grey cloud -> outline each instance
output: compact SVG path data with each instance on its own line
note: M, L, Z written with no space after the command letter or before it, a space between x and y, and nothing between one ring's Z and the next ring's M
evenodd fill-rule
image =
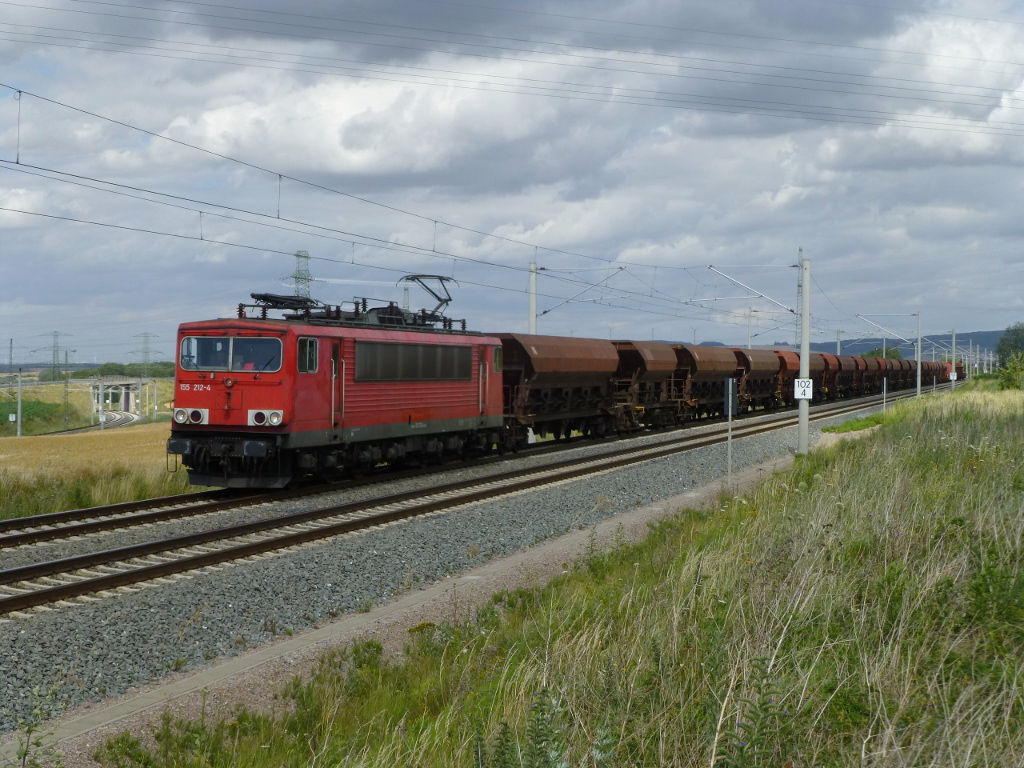
M505 9L427 2L284 3L259 0L246 8L292 15L256 26L199 16L199 11L231 15L224 7L187 6L189 26L173 23L168 3L146 0L146 13L159 21L23 11L20 22L205 43L247 57L247 67L162 57L137 45L133 56L0 40L0 56L11 84L268 168L256 171L27 98L19 121L11 95L0 93L0 157L12 158L19 128L23 156L34 163L189 198L181 210L37 179L0 167L0 205L23 187L21 199L45 212L167 233L161 236L0 214L0 336L27 337L90 316L74 343L85 351L113 341L134 350L131 311L166 339L177 322L221 312L254 290L281 291L299 247L314 254L314 276L388 282L406 271L443 272L463 281L453 312L480 328L525 328L525 264L535 257L548 267L578 269L572 284L542 277L543 309L607 275L601 259L641 262L585 296L616 306L570 303L543 317L542 331L584 333L691 338L745 341L745 322L701 308L657 303L660 293L692 300L737 293L702 267L715 262L777 299L793 303L795 279L788 269L801 245L813 257L816 280L840 308L814 294L821 335L855 325L854 311L881 311L906 300L918 307L956 283L987 286L985 295L959 293L955 321L944 304L941 325L1001 327L1017 319L1015 291L999 274L1020 250L1018 135L995 138L966 133L850 124L854 118L889 124L894 114L971 118L971 130L987 132L1013 111L990 115L990 103L1016 86L997 64L972 69L910 67L909 45L933 56L985 38L985 24L837 3L524 2ZM296 15L328 16L378 24L377 33L437 38L433 43L336 33L328 43L297 39L343 25ZM412 216L290 181L289 175L416 214ZM216 204L264 214L259 225L217 216ZM314 286L326 299L340 301L366 289L333 283ZM302 70L300 54L325 73L343 64L351 78ZM24 265L40 263L54 273L43 286ZM433 250L504 264L515 270L459 261ZM210 244L219 238L254 246L264 253ZM1014 39L1009 34L989 56L1003 60ZM501 233L525 244L488 239L470 230ZM382 248L390 242L423 249L412 255ZM921 101L924 89L937 90L946 104ZM751 302L708 305L739 312ZM948 84L984 85L994 91L973 91ZM401 295L383 287L371 289L386 299ZM583 48L643 51L642 56ZM354 249L344 233L364 235ZM418 66L427 70L384 68L382 64ZM923 1L907 8L942 9ZM959 257L984 251L990 259Z

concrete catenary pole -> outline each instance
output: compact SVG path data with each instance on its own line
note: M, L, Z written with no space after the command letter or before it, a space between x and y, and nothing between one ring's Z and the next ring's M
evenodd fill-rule
M801 248L801 319L800 362L799 375L801 379L809 379L809 356L810 352L809 341L810 307L810 258L803 257ZM809 433L809 401L801 398L798 405L798 445L797 454L806 455L808 451Z
M531 334L537 334L537 264L534 260L529 263L529 311L528 332Z
M17 436L22 437L22 369L19 367L18 374L17 401Z
M921 312L917 313L917 335L916 358L917 367L916 378L916 396L920 398L921 390L921 367L922 363L921 330Z
M951 348L952 350L951 355L952 373L956 374L956 332L954 328L952 331ZM952 383L951 389L955 389L956 383L954 380Z

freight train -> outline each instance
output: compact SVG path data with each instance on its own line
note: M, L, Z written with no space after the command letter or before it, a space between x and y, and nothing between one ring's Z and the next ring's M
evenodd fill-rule
M364 299L349 310L300 297L252 294L253 303L239 305L237 318L184 323L179 329L172 430L167 453L187 468L191 484L209 486L279 488L304 478L329 478L375 467L519 449L530 436L563 438L573 434L596 436L677 425L724 412L727 380L734 381L741 411L793 406L793 380L799 375L799 355L787 350L755 350L648 341L560 337L511 333L478 334L434 311L409 312L393 304L370 308ZM809 362L815 402L914 387L917 373L915 361L812 353ZM923 362L921 380L929 384L950 378L947 364Z

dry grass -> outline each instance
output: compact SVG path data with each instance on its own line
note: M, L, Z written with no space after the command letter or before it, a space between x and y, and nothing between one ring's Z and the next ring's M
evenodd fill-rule
M54 403L63 405L65 388L63 384L47 384L28 387L23 387L22 395L25 400L30 399L48 403ZM89 388L79 385L71 384L68 389L69 402L72 407L87 412L90 400ZM13 388L5 387L3 391L9 394ZM16 397L16 388L13 389Z
M85 470L95 470L99 468L165 469L166 440L170 435L170 423L155 423L126 428L62 435L0 439L0 465L5 470L27 478L75 474Z
M191 491L184 469L172 474L167 471L166 441L170 433L170 423L152 423L132 427L74 434L0 439L0 519L50 513L64 510L103 505Z

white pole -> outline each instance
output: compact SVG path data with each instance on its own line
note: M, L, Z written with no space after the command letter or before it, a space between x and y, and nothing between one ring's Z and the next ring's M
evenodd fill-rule
M727 483L731 489L732 451L732 432L733 410L734 397L733 390L736 381L731 377L727 379L727 403L728 423L727 446Z
M916 354L917 369L916 378L916 396L920 398L921 390L921 313L917 312L918 328Z
M528 332L531 334L537 334L537 264L534 260L529 263L529 313Z
M809 379L809 353L810 291L810 260L802 256L801 248L801 320L800 359L800 379ZM809 432L809 400L800 398L798 406L798 446L797 453L803 455L808 454Z
M17 407L17 436L22 437L22 369L19 367L18 376Z
M952 332L952 338L951 343L952 353L951 357L952 369L951 373L956 374L955 364L956 360L956 333L955 328ZM956 384L955 379L952 382L951 390L955 388Z

